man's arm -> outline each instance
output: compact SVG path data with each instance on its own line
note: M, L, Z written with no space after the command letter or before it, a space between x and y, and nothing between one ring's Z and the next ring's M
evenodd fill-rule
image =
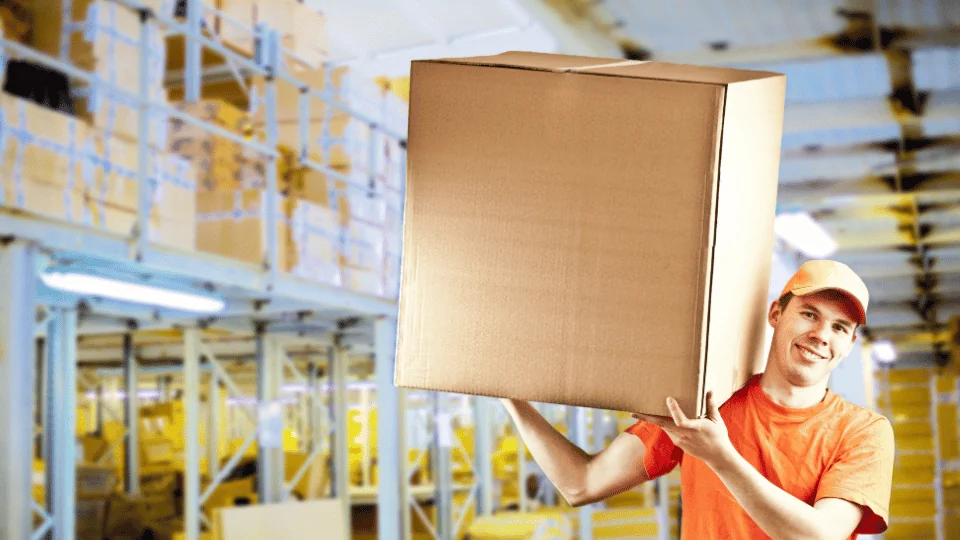
M843 499L823 498L812 507L776 486L764 477L732 447L708 464L758 526L773 538L780 540L791 539L846 539L852 534L862 517L863 510L857 505Z
M534 459L570 505L579 506L596 502L625 491L649 479L643 466L644 446L638 437L627 433L620 434L608 447L594 455L590 455L575 445L555 429L529 402L504 399L502 401L517 427L518 432Z
M732 444L711 392L707 392L708 417L700 419L688 419L673 398L666 401L671 414L670 418L636 414L635 417L661 427L676 445L686 453L704 461L720 478L754 522L772 538L779 540L810 539L845 539L851 535L862 517L862 509L849 501L831 498L822 499L813 506L808 505L770 482L739 454Z

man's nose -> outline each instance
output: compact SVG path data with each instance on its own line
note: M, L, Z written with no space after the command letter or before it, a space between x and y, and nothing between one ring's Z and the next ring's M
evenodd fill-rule
M826 334L827 326L821 324L812 329L810 333L811 338L816 340L822 344L827 344Z

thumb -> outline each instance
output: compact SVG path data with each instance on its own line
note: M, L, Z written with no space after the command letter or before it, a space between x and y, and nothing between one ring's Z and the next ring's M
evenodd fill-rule
M708 418L715 421L722 422L722 418L721 416L712 391L708 391L706 397L706 402L707 408Z

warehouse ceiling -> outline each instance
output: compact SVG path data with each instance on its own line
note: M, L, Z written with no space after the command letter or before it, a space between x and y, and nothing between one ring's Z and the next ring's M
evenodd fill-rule
M848 263L865 278L873 296L865 336L870 339L891 339L896 343L902 365L928 365L949 358L950 319L960 314L960 2L951 0L464 0L454 3L443 0L309 0L330 16L334 59L378 75L404 76L413 58L490 54L516 49L762 69L786 73L788 81L778 212L808 211L836 240L840 249L831 257Z
M960 314L960 3L955 0L808 0L803 2L758 0L687 0L667 3L653 0L545 0L570 21L589 21L592 28L620 46L624 56L633 58L760 69L786 73L788 84L777 212L807 211L835 238L839 249L830 257L847 263L863 276L873 296L864 334L870 339L891 339L897 346L901 365L928 365L949 360L950 320Z

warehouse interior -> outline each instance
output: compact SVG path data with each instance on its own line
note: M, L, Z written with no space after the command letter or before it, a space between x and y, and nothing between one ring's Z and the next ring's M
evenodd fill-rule
M0 0L2 79L0 102L0 489L0 539L162 539L319 538L335 540L680 539L680 470L599 503L571 508L534 461L496 398L398 388L394 379L412 61L524 51L771 71L787 76L770 292L771 303L804 260L826 258L844 262L862 276L872 295L867 322L851 355L831 374L830 391L890 418L897 442L888 531L875 539L960 539L960 20L960 3L953 0L350 0ZM634 422L631 413L537 402L536 406L555 427L587 452L598 452Z

